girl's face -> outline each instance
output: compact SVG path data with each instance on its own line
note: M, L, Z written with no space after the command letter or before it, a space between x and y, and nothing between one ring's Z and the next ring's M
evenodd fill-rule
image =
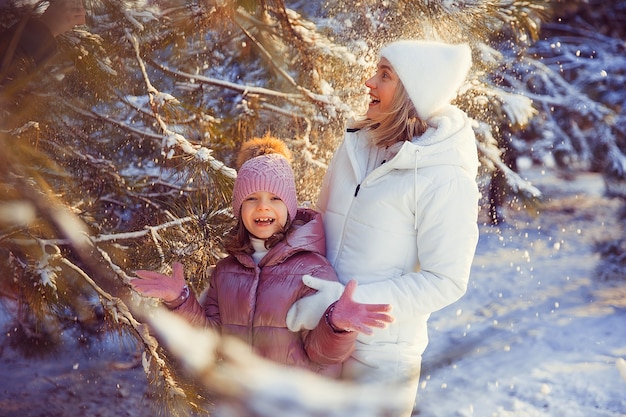
M384 57L379 60L376 74L364 83L370 90L370 96L371 100L365 117L374 120L380 120L386 112L390 109L397 86L399 82L399 78L392 68L388 60Z
M272 193L264 191L259 191L250 194L244 199L241 209L241 217L245 227L251 235L261 239L266 239L278 232L285 226L288 218L288 210L286 204L282 201L280 197Z

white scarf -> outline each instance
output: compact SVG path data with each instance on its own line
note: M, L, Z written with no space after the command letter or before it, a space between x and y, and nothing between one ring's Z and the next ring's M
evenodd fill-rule
M265 240L254 237L250 237L251 243L255 251L252 255L254 262L258 265L259 263L268 252L268 250L265 246Z

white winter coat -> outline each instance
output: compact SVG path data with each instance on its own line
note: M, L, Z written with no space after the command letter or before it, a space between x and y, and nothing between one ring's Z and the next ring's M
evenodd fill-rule
M333 158L325 177L317 207L323 214L327 244L327 256L344 286L351 278L359 281L354 300L365 303L387 303L392 305L393 323L369 336L360 334L352 358L354 363L344 368L344 374L350 374L354 364L367 368L384 368L392 380L409 376L416 390L422 354L428 344L427 321L431 313L456 301L465 293L478 237L477 219L479 194L476 182L478 162L475 139L470 122L465 114L453 105L448 107L428 121L430 128L419 138L403 143L395 157L376 168L367 177L365 172L370 144L364 131L348 132ZM328 298L312 296L301 300L291 308L288 324L292 330L314 324L330 301L339 297L343 288L334 282L335 287L319 288L320 293L325 292ZM347 378L368 379L361 369Z

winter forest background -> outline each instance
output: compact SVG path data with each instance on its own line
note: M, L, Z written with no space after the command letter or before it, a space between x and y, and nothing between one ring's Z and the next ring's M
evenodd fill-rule
M210 335L184 334L196 342L177 347L181 334L157 340L144 324L170 323L171 317L153 318L154 305L133 293L127 283L137 268L167 271L173 261L183 262L194 291L203 291L210 267L222 256L221 237L233 225L229 209L235 153L243 140L269 132L285 140L297 156L294 162L301 203L314 201L326 166L340 140L347 119L363 111L367 94L363 84L373 71L379 46L399 38L437 39L471 43L474 67L456 103L474 119L482 167L479 179L483 196L483 228L513 224L506 214L520 212L541 218L545 191L520 173L519 160L564 178L595 173L602 179L603 194L619 202L611 223L623 226L626 189L626 0L555 1L374 1L344 2L267 0L211 1L151 1L85 0L88 24L60 37L61 54L43 72L3 93L0 110L0 300L5 321L4 342L27 357L62 352L69 339L88 349L109 345L131 346L142 352L141 361L158 415L188 415L201 412L214 401L230 403L223 415L279 416L272 408L249 410L261 398L297 415L376 415L381 406L374 396L357 401L316 380L279 376L292 374L239 352L239 346ZM598 238L598 276L625 288L626 244L622 233L608 233ZM47 2L1 1L0 26L9 27L27 13L41 13ZM210 353L218 351L228 359L223 367L214 367ZM320 383L316 401L297 392ZM273 375L271 384L250 370Z

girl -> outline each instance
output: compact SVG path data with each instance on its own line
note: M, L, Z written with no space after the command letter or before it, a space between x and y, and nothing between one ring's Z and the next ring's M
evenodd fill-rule
M137 271L138 279L132 281L133 287L142 294L162 299L166 306L187 318L191 323L207 325L220 330L222 334L236 336L247 342L260 355L280 363L309 369L317 373L336 377L340 375L341 363L351 354L358 333L371 334L373 327L384 327L392 318L388 313L389 305L367 305L356 303L351 299L357 281L349 283L340 299L317 317L317 326L292 333L286 326L287 311L295 301L315 291L303 285L302 276L308 274L327 280L337 281L336 274L325 257L325 236L320 214L310 209L298 209L294 177L288 158L290 152L280 140L267 136L249 141L243 145L238 158L239 169L232 196L232 209L239 222L229 235L225 245L229 256L218 262L210 278L210 285L202 307L185 284L182 266L178 263L173 264L173 279L157 272Z
M364 83L370 90L371 101L364 116L351 124L326 173L317 207L323 214L329 258L342 284L357 278L359 285L354 294L355 301L366 303L384 303L393 306L395 321L385 329L358 335L355 350L343 366L343 377L355 381L382 384L394 383L405 395L402 416L411 416L417 391L422 355L428 343L427 321L431 313L453 303L465 293L478 237L477 219L479 194L476 180L478 161L474 134L467 114L450 103L463 83L471 64L471 52L468 46L419 41L399 41L382 48L376 74ZM289 327L293 330L311 327L316 315L342 294L343 285L306 276L305 283L320 292L295 303L289 314Z

